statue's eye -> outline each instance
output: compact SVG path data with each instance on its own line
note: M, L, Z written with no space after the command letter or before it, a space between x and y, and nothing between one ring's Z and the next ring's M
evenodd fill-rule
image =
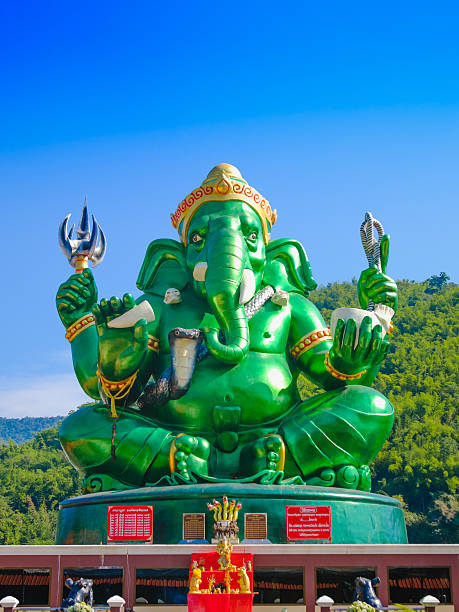
M251 240L256 240L257 236L257 234L254 230L253 232L249 234L248 238Z
M191 239L193 243L197 243L201 241L202 241L202 237L199 234L195 233L192 237Z

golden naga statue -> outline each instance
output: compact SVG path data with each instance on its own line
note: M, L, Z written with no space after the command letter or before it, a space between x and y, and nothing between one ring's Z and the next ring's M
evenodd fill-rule
M216 542L220 540L228 540L234 543L240 542L238 536L239 530L237 522L239 512L242 507L242 503L236 503L236 500L231 500L230 503L226 494L223 498L222 503L219 501L214 499L212 503L213 504L207 503L208 510L213 512L214 516L213 533L213 538L212 542Z

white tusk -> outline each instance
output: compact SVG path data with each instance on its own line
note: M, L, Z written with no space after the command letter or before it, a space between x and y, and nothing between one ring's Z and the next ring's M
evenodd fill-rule
M154 312L150 304L146 299L139 304L135 306L118 317L107 323L108 327L115 328L128 328L134 326L139 320L143 318L147 320L147 322L151 322L155 320Z
M206 274L208 266L209 265L205 262L200 262L195 265L195 266L193 270L193 276L196 281L201 281L201 282L205 281Z
M254 296L256 288L256 283L254 274L251 269L244 269L242 274L242 278L240 286L239 304L245 304Z

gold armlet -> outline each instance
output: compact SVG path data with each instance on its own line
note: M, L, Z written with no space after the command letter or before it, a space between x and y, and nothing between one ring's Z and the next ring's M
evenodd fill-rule
M75 337L79 335L83 330L95 324L95 319L93 314L87 314L82 317L76 321L70 326L66 330L65 336L71 343Z
M320 343L327 340L333 340L329 328L323 328L321 329L317 329L311 332L303 337L291 348L290 352L291 356L295 359L299 359L303 354L313 348Z
M97 368L97 377L100 382L103 392L110 401L111 417L115 419L118 417L116 410L115 401L123 398L127 396L131 390L137 377L139 370L136 370L132 375L125 379L120 381L111 381L103 376L98 367Z
M155 352L159 352L159 340L155 337L149 333L148 338L148 349L151 351Z
M346 381L347 380L353 380L361 378L363 374L365 374L367 370L364 370L356 374L345 374L340 372L334 368L331 364L329 360L329 354L327 353L325 357L325 366L327 370L333 377L337 379Z

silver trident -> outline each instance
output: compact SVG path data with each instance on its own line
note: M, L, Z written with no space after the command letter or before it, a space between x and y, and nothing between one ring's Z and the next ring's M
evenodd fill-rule
M66 256L71 266L75 268L76 273L80 273L87 268L90 260L93 267L97 266L103 260L106 249L106 239L104 233L92 214L92 229L90 226L86 200L85 198L83 209L79 224L76 231L77 239L72 239L74 224L68 232L68 224L71 214L68 214L59 226L58 237L60 248Z

